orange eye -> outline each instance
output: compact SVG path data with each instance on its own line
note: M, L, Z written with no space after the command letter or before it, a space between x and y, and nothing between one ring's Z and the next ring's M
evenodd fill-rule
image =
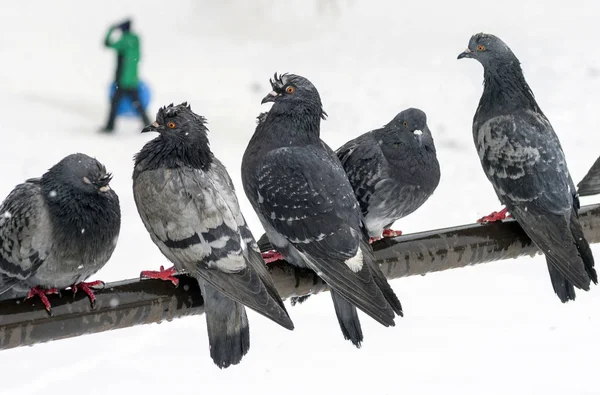
M479 52L485 51L485 47L482 45L478 45L477 47L477 51L481 51Z
M167 126L172 129L176 127L176 124L173 122L169 122L168 121Z
M295 88L292 86L288 86L286 89L286 93L291 94L295 91Z
M404 127L407 127L408 125L407 121L404 121L403 124Z

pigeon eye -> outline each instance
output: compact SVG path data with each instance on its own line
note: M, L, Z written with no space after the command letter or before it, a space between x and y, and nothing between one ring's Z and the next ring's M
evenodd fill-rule
M477 47L477 51L480 51L481 52L485 51L485 46L481 45L478 45Z
M408 125L407 121L404 121L403 124L404 127L407 127Z
M177 125L173 122L168 122L167 125L169 128L174 129L176 126Z
M286 89L286 93L290 94L294 93L295 89L293 86L288 86Z

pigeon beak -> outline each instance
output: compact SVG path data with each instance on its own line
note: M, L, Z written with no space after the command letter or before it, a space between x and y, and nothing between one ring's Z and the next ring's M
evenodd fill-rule
M148 125L142 129L141 133L151 132L155 131L158 132L160 128L160 126L156 121Z
M472 52L468 47L467 49L458 55L457 59L470 58L472 57Z
M277 97L281 95L274 91L271 91L262 99L261 104L264 104L270 102L274 102Z

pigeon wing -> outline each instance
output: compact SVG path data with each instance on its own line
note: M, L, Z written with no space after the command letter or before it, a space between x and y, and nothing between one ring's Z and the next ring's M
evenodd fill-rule
M162 169L139 172L134 179L134 196L139 213L152 239L166 257L174 263L177 268L199 276L227 296L255 310L287 328L294 328L288 316L270 296L256 271L248 265L243 253L242 240L235 215L230 209L223 193L212 181L209 172L188 168Z
M256 202L263 221L289 242L300 253L307 264L333 288L345 298L384 325L392 327L394 314L371 275L368 266L363 264L362 253L359 248L361 233L361 218L357 202L342 166L333 153L321 147L306 146L302 147L282 148L270 151L260 163L257 172L257 193Z
M344 169L351 184L364 216L368 215L370 200L376 188L377 184L387 178L387 163L378 143L374 139L371 132L348 142L335 151Z
M590 279L586 272L570 228L571 217L578 202L574 200L575 190L569 173L561 146L550 124L544 116L530 111L524 111L511 115L506 115L492 118L480 127L478 147L483 166L500 199L534 242L539 246L566 279L574 285L585 289L589 288Z
M0 206L0 294L7 291L19 282L25 280L35 273L44 262L51 250L53 245L52 230L46 206L43 200L39 180L31 179L17 186L8 196Z

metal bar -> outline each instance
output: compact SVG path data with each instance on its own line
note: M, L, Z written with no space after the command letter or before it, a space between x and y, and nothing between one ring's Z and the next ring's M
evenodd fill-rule
M74 297L70 291L64 291L61 296L49 295L52 306L52 316L48 315L38 300L9 300L0 302L0 350L145 324L155 323L185 316L204 314L203 301L196 280L184 275L179 275L180 283L178 289L167 281L133 279L108 284L104 289L97 292L96 306L92 309L88 300L81 292ZM375 255L386 277L391 279L457 268L505 259L536 255L539 251L514 220L484 225L473 224L406 235L392 239L384 239L373 244ZM328 287L310 270L299 270L284 262L269 263L269 269L282 298L326 291ZM600 243L600 205L590 205L580 209L580 216L586 237L590 243ZM271 246L263 242L261 247L264 251Z

